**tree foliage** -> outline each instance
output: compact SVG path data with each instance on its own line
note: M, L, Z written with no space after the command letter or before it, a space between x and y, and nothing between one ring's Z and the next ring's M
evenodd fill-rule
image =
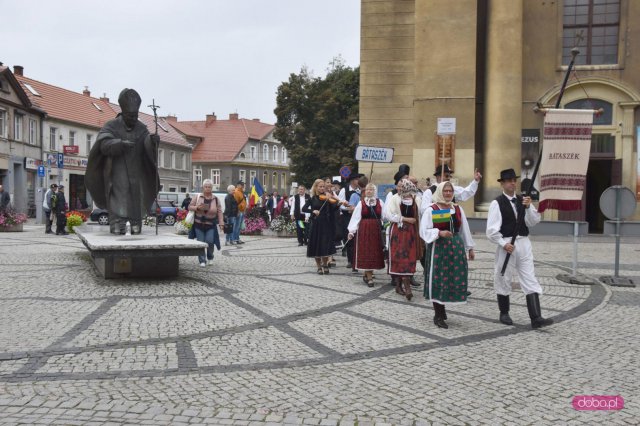
M288 81L283 83L278 87L275 113L277 118L274 135L287 148L291 161L291 170L296 176L296 181L310 185L315 178L337 175L341 165L351 165L354 170L356 163L354 159L358 130L357 125L352 122L358 121L359 107L359 68L346 67L339 57L331 63L325 78L314 77L304 66L298 74L291 74Z

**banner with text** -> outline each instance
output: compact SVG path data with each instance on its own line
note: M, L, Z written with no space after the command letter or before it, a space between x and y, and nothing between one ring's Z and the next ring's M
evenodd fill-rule
M593 110L550 109L546 114L544 122L543 141L543 154L540 166L540 202L538 210L542 212L547 209L568 210L577 210L581 208L581 202L586 180L586 175L590 154L593 114Z

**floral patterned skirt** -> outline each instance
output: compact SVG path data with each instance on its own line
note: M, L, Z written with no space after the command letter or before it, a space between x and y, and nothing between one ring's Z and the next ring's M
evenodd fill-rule
M396 275L413 275L416 270L416 262L419 257L420 239L415 225L404 224L404 226L400 228L397 223L393 223L391 227L389 239L389 264L388 273Z
M467 297L468 275L468 267L464 242L459 234L454 234L453 238L439 238L433 243L428 245L426 257L424 297L434 302L442 304L449 304L466 303Z

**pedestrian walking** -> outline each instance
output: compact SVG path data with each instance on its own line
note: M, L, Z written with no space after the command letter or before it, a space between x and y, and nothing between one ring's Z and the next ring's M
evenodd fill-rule
M531 242L528 237L530 227L534 226L540 222L540 215L528 196L515 195L517 177L514 169L501 170L499 181L504 193L491 202L488 215L486 234L489 240L497 245L495 261L494 280L494 288L496 292L500 313L499 321L506 325L514 324L509 314L511 286L512 279L516 273L519 279L519 284L526 296L527 307L533 329L551 325L554 320L542 318L539 299L542 289L535 275ZM501 272L507 253L510 257L504 276ZM524 215L523 225L517 228L518 219ZM511 244L511 238L516 235L515 244Z
M311 257L315 258L317 269L317 273L321 275L329 274L329 266L328 264L330 256L336 252L334 241L335 231L335 214L340 204L340 200L330 192L326 192L325 182L321 179L316 179L311 189L311 197L308 203L303 207L302 212L311 214L311 228L308 246L307 247L307 257Z
M419 234L419 213L420 197L416 195L417 189L415 185L407 179L402 179L398 185L398 193L392 196L386 209L387 218L391 223L389 234L389 251L388 272L392 277L392 281L395 285L396 293L404 296L410 301L413 296L411 289L411 278L416 270L416 262L421 256L421 246Z
M213 249L215 245L220 251L220 242L218 228L223 232L223 215L218 199L212 192L213 184L210 179L205 179L202 185L203 193L194 198L188 207L189 211L195 212L194 224L196 240L207 243L206 258L204 254L198 256L199 263L201 267L205 267L207 264L211 265L214 257Z
M454 188L449 181L438 184L432 199L434 203L426 209L421 219L420 230L420 236L427 243L426 258L424 297L432 302L435 311L434 324L441 328L448 328L445 306L455 304L465 304L467 300L468 274L467 253L470 261L476 257L473 249L474 245L465 213L461 206L453 204Z
M383 251L382 232L382 215L383 205L377 198L377 188L374 184L370 183L363 188L364 196L360 202L354 208L351 219L348 225L348 238L352 243L354 247L354 268L363 272L363 281L370 287L374 287L373 271L385 268Z

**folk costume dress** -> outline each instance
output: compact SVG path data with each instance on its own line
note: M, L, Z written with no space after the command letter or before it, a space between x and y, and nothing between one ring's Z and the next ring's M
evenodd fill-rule
M420 235L427 244L425 275L424 297L436 303L445 305L466 303L467 297L468 275L467 252L475 246L464 211L460 206L453 204L448 209L442 209L436 204L432 204L424 213L421 224ZM439 237L439 231L451 231L453 235L450 239Z
M302 208L302 213L310 213L311 230L307 247L307 257L324 257L332 255L336 253L334 241L335 235L335 216L338 209L337 203L332 203L327 199L323 200L317 195L311 198ZM319 216L313 214L313 210L319 210Z
M385 268L382 239L382 224L381 219L383 206L379 199L371 199L365 198L357 204L352 214L351 219L348 225L348 233L355 234L354 251L354 268L361 271L368 271L381 269Z
M416 262L421 256L421 245L419 233L419 221L420 223L419 207L421 198L418 196L414 196L411 205L403 204L400 194L396 194L391 197L387 211L387 217L391 224L389 232L389 251L388 274L393 275L410 276L414 274L416 270ZM415 224L402 223L402 217L409 217L417 219Z

